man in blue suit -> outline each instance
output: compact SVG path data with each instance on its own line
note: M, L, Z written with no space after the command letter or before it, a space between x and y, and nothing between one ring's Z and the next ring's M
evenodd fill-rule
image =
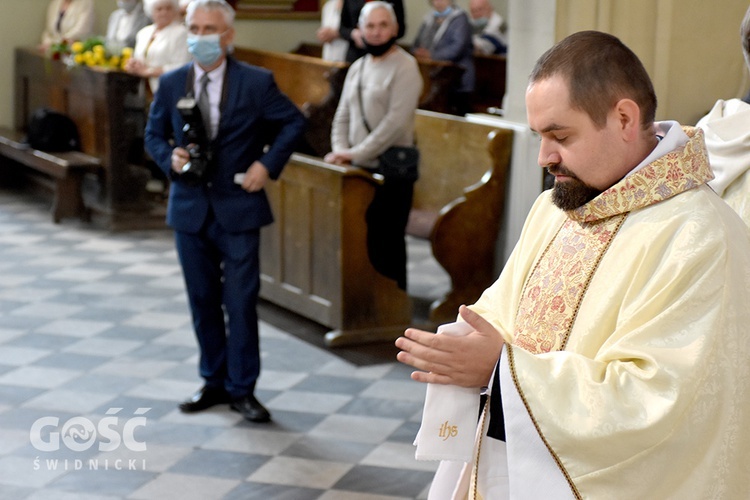
M186 21L189 30L188 47L195 61L163 76L152 105L145 136L146 148L159 166L172 180L166 222L174 228L176 247L183 271L195 330L201 353L199 369L206 383L197 393L179 406L184 413L196 412L220 404L228 404L251 422L270 421L270 414L253 395L260 369L258 327L256 306L259 288L259 228L272 222L271 210L263 188L268 179L277 179L305 128L304 117L290 100L279 91L270 72L237 61L226 54L234 38L234 10L223 0L195 0L189 5ZM188 151L189 141L183 132L184 120L176 104L186 95L193 96L203 112L211 159L204 175L190 175L196 163Z

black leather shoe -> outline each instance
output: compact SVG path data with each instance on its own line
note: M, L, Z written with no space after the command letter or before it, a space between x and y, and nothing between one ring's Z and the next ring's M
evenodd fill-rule
M231 409L242 414L245 419L252 422L258 422L258 423L270 421L271 417L267 409L257 400L253 394L250 394L243 397L233 400L230 405Z
M201 411L220 404L226 404L230 403L231 399L225 389L204 386L189 399L180 404L179 405L179 409L185 413L189 413Z

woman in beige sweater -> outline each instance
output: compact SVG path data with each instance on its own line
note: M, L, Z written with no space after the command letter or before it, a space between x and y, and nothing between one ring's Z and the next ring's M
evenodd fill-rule
M375 1L366 3L361 13L359 23L368 53L353 63L348 72L332 127L332 152L325 156L325 161L336 164L352 164L368 168L378 168L378 156L392 146L414 146L414 115L422 88L422 80L416 59L395 44L398 26L393 8L388 2ZM406 289L406 249L404 235L413 193L413 181L386 179L385 183L377 188L374 200L369 207L366 216L368 227L368 249L371 262L378 272L395 280L402 289Z

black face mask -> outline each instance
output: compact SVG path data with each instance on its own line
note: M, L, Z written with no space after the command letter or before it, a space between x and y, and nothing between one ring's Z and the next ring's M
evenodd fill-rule
M396 37L393 37L386 42L380 45L372 45L363 40L365 47L366 52L376 57L382 56L384 54L394 45L396 41Z

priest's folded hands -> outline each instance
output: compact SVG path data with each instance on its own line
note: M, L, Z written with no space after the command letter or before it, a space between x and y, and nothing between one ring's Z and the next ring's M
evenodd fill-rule
M487 387L504 344L503 338L496 328L478 314L465 306L460 306L459 311L460 318L471 326L474 330L465 336L439 335L429 332L412 328L406 330L403 337L398 338L394 344L402 351L397 354L398 361L418 369L410 377L417 382L455 385L463 387Z

